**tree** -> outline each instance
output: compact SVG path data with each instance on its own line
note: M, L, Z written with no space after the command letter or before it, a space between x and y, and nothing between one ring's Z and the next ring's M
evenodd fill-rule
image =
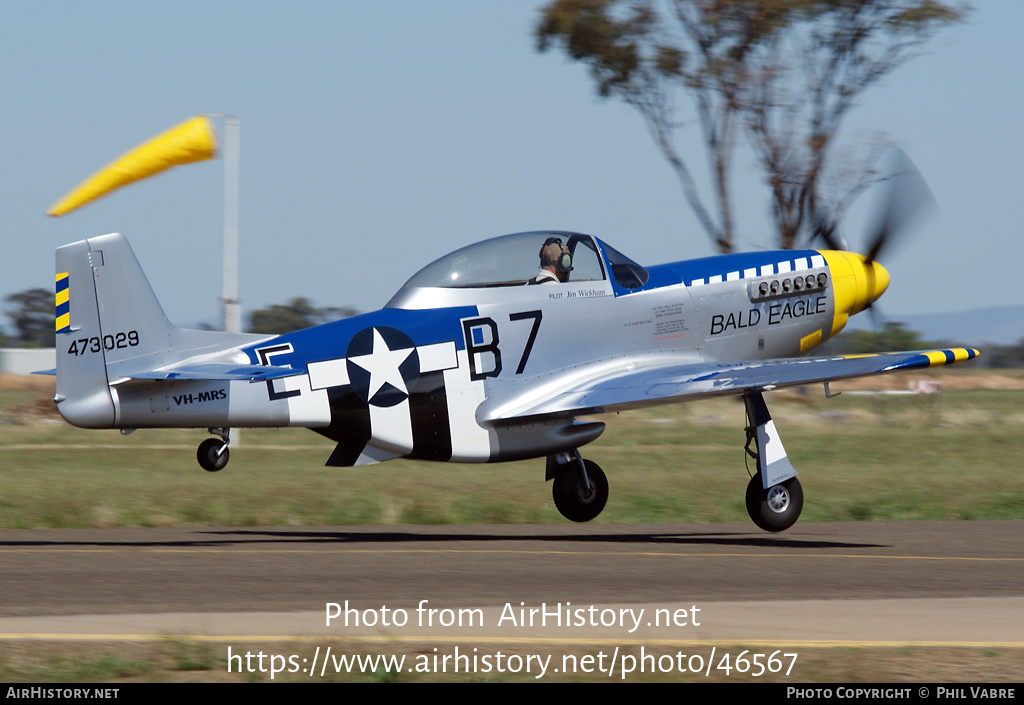
M837 346L843 353L852 354L863 354L924 349L930 347L929 343L922 341L917 332L905 328L905 324L898 322L886 322L881 331L853 330L843 333L837 340Z
M874 174L869 167L844 176L830 166L829 157L843 119L865 90L913 56L915 49L941 27L961 19L966 11L937 0L552 0L542 10L535 30L539 51L560 44L571 58L588 64L600 95L618 97L638 110L658 147L678 176L688 203L721 253L733 250L735 234L729 174L740 130L750 138L770 192L771 209L781 246L793 247L799 235L830 234L851 200L869 183ZM677 104L685 94L692 98L710 169L715 208L706 207L687 162L676 146L675 132L685 124L679 119Z
M250 315L249 333L281 334L352 316L356 313L353 309L332 307L316 308L307 298L297 296L284 305L277 304L254 311Z
M1020 339L1016 344L1004 345L993 345L985 347L983 357L981 358L983 367L995 368L1019 368L1024 367L1024 339Z
M19 340L23 346L51 348L55 346L55 301L53 292L42 288L34 288L6 296L5 312L16 328Z

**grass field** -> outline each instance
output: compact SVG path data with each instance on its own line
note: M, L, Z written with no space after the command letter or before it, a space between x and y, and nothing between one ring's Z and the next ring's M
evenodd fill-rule
M195 447L206 435L203 430L140 431L124 438L116 432L72 429L55 415L47 386L8 380L0 386L0 528L207 525L310 525L565 522L553 507L541 460L499 465L451 465L398 461L360 469L322 467L333 445L312 432L299 429L245 430L226 470L215 474L203 472L195 462ZM1019 470L1024 443L1024 371L1007 373L956 369L931 372L927 377L944 383L941 395L854 394L877 389L905 389L910 376L878 378L832 387L847 392L827 400L819 387L769 395L768 403L805 490L804 520L1024 519L1024 485ZM737 399L719 399L603 416L609 430L583 453L605 467L612 492L608 506L597 522L748 521L742 501L746 484L743 404ZM0 642L0 682L238 682L227 673L223 648L212 643L171 637L157 642L82 645L58 642ZM804 650L800 655L802 682L988 682L1019 680L1024 654L1020 649L875 648ZM379 672L353 680L393 680L394 676ZM313 646L293 644L295 652Z
M203 430L142 430L125 437L116 432L73 429L52 413L51 390L7 384L0 392L0 528L207 525L308 525L562 522L543 480L544 460L492 465L466 465L397 461L361 468L325 468L333 444L304 429L245 430L226 470L204 473L195 462L195 448L206 435ZM804 521L1024 518L1024 484L1018 471L1024 439L1024 374L952 369L930 373L945 385L941 394L895 395L862 394L870 386L905 387L910 376L859 381L837 398L825 399L820 386L768 395L768 404L805 490ZM743 498L747 480L743 404L731 397L602 416L609 429L582 452L606 469L612 494L599 522L747 521Z
M792 683L1015 683L1024 667L1024 651L1015 649L947 648L906 646L898 648L800 648L795 677L786 677L785 671L754 676L735 672L630 674L624 679L603 674L548 674L540 681L532 674L422 674L381 670L367 673L315 675L280 673L273 682L505 682L575 682ZM85 658L79 645L56 642L32 644L28 649L19 644L0 643L0 682L59 683L135 683L168 682L213 683L272 682L268 673L229 674L224 644L171 637L154 641L129 643L91 643ZM337 642L331 645L336 654L354 655L368 653L404 656L408 664L433 652L430 644L364 645ZM236 651L278 653L284 650L312 661L317 644L295 641L268 643L233 643ZM579 660L608 646L563 647L547 646L555 663L560 663L564 654ZM647 652L659 655L679 653L680 647L648 647ZM493 646L508 655L530 651L521 645ZM730 649L736 655L744 650L743 644ZM764 647L750 646L750 653L762 652Z

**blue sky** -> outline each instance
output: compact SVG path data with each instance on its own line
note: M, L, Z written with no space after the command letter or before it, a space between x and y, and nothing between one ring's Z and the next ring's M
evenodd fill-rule
M596 97L586 70L555 52L537 54L531 32L542 2L465 0L356 2L8 2L0 3L0 135L0 222L6 253L0 295L53 284L53 248L81 238L116 231L127 234L171 320L177 324L220 323L221 161L188 165L129 187L57 220L43 213L71 187L133 146L197 113L232 113L241 119L241 300L246 311L302 295L322 306L380 307L422 265L469 242L510 232L552 228L594 233L643 264L712 254L710 243L685 204L678 183L630 107ZM885 260L893 282L882 303L888 316L1024 304L1019 277L1024 216L1024 96L1017 73L1024 64L1024 2L989 2L974 11L967 23L944 30L918 57L866 94L843 127L847 145L880 131L906 150L927 179L941 208L912 241ZM766 194L752 157L741 153L735 166L740 240L748 247L762 247L772 241ZM707 184L699 142L694 135L690 156L701 183ZM856 250L864 207L854 210L846 230Z

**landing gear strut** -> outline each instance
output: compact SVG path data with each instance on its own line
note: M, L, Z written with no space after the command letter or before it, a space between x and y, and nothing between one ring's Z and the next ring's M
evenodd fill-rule
M229 458L228 446L230 442L229 429L216 429L210 428L210 433L220 436L220 439L211 438L204 441L199 445L197 452L197 459L200 466L205 470L211 472L216 472L224 468L228 462Z
M583 459L576 448L570 452L549 456L547 464L547 479L553 479L552 493L555 506L565 518L578 522L590 521L600 514L607 502L609 491L607 479L601 467L592 461Z
M777 532L790 528L799 518L803 504L803 491L777 432L761 393L753 392L743 396L748 418L746 453L757 461L757 469L746 489L745 502L748 514L756 526L766 531ZM750 449L752 443L756 444L756 451Z

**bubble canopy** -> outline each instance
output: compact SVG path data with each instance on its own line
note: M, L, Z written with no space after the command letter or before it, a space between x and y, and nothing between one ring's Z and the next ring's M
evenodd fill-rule
M569 282L606 281L609 270L617 286L629 289L640 287L647 281L647 273L645 269L593 236L561 231L536 231L501 236L473 244L455 251L429 264L408 280L403 289L428 288L487 288L525 285L536 276L540 268L540 249L549 238L557 238L567 247L572 257L572 269Z

